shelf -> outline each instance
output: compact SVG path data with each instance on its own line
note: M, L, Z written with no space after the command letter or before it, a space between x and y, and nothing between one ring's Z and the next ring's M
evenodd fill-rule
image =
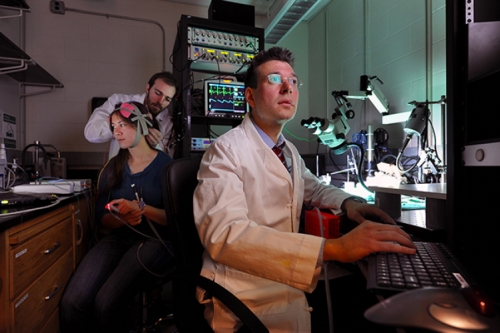
M29 11L30 9L29 5L23 0L0 0L0 8L11 9L15 10L19 9L21 10L25 10Z
M0 16L0 19L12 18L21 17L23 14L23 12L28 12L30 11L30 7L28 6L24 0L0 0L0 9L18 11L19 13L15 15L8 15Z
M419 184L393 185L381 187L377 186L369 186L369 189L375 192L375 201L377 206L386 212L397 221L404 222L403 213L401 209L401 195L424 197L426 198L425 219L425 229L432 230L444 230L446 226L446 210L447 184L435 183L433 184Z
M0 74L6 74L22 84L40 86L47 86L60 88L64 86L56 79L39 65L27 54L4 35L0 32Z

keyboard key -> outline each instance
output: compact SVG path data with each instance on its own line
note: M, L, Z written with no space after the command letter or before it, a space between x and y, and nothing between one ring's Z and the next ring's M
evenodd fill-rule
M375 282L378 287L401 290L432 286L439 287L451 287L455 288L460 287L460 283L456 279L450 270L448 271L446 263L441 261L443 257L446 260L451 260L451 254L445 247L440 244L436 245L429 243L415 242L417 249L416 255L410 255L387 253L377 253L376 256Z

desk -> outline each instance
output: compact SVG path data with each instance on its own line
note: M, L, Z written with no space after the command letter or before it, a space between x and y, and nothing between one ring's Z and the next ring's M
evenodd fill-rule
M441 230L445 229L446 208L446 184L419 184L393 185L385 187L375 186L369 186L369 189L375 191L375 204L397 221L404 223L401 208L401 195L424 197L426 198L425 219L425 229L434 230Z

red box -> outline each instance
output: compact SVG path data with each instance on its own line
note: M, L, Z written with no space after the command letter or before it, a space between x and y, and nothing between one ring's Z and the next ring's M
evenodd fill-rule
M323 226L323 237L329 239L336 238L340 238L340 217L328 212L320 212L320 216L322 220ZM305 233L309 234L322 237L321 236L320 221L318 217L318 210L305 210Z

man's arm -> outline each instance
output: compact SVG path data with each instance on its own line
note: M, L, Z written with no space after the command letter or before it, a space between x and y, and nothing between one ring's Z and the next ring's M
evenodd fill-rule
M277 197L279 192L286 198L288 192L276 188L274 194L267 191L270 187L263 184L274 181L265 175L266 171L254 164L251 158L240 160L229 152L220 147L214 142L203 158L198 176L200 181L194 195L194 206L195 220L201 241L211 258L215 261L246 273L287 284L301 290L310 291L315 282L315 277L319 272L316 267L318 254L322 243L322 238L292 232L290 219L291 205L286 205L287 199L277 206L267 207L260 202L263 196ZM253 216L260 216L259 220L253 220ZM256 176L261 178L256 183ZM245 176L241 170L245 170Z
M336 239L326 239L323 254L323 261L328 261L353 262L375 252L390 252L408 254L414 254L416 250L409 236L397 226L389 225L366 221L355 228L348 233L341 237Z
M348 233L337 239L326 240L323 253L323 260L326 261L334 260L342 262L352 262L363 258L371 253L378 252L391 252L407 254L412 254L416 253L415 246L411 240L410 236L395 224L392 218L376 206L363 203L347 199L343 205L347 214L348 218L361 224ZM385 223L378 223L368 220L375 217Z
M394 220L386 213L376 206L360 202L344 191L328 185L321 184L307 169L302 176L305 181L305 194L304 199L306 203L321 208L332 208L337 213L341 212L340 207L346 214L349 219L357 222L361 225L355 228L350 232L338 239L326 240L323 251L323 261L329 261L334 260L344 262L352 262L360 259L373 252L384 251L411 254L415 253L415 247L406 233L396 226ZM371 222L373 221L379 221L387 224Z
M89 142L96 143L107 142L112 138L112 134L110 130L108 117L114 109L113 101L117 102L117 98L113 98L114 94L101 106L95 109L92 114L85 127L84 132L85 137Z
M116 104L120 102L125 102L134 100L142 103L141 95L135 95L113 94L108 99L103 105L94 110L85 127L84 132L85 137L89 142L96 143L108 142L113 136L109 124L108 118L115 108Z

